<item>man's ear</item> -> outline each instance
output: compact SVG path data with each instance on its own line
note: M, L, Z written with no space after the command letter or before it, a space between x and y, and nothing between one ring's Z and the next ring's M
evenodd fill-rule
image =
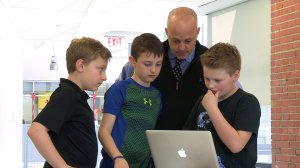
M78 59L75 64L76 71L82 72L84 68L84 60L82 59Z

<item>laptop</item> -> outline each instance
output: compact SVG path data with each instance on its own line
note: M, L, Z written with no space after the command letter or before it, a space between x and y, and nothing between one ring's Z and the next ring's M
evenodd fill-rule
M219 168L216 152L211 133L208 131L197 131L175 130L146 130L146 134L154 162L156 168Z

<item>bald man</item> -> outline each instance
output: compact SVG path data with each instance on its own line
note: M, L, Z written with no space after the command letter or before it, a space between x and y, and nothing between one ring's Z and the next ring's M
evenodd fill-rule
M200 29L197 22L197 15L194 10L186 7L180 7L174 9L169 13L165 30L168 39L163 42L164 50L164 58L160 74L157 79L152 84L162 92L163 106L162 111L158 119L156 129L167 130L181 130L192 108L199 96L206 93L207 89L204 83L202 67L199 59L201 54L205 52L207 48L199 43L197 39ZM176 69L176 57L179 61L180 70ZM181 74L177 74L181 71Z

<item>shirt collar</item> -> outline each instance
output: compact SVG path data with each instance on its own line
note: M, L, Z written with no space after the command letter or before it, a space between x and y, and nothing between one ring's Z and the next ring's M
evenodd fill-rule
M184 60L188 61L187 62L191 63L194 58L195 54L195 49L192 50L194 51L190 52L192 53L188 55ZM169 48L168 52L168 56L170 60L174 60L175 62L175 57L176 57L174 53L172 52L170 48Z
M62 78L60 78L60 86L67 86L72 88L77 91L77 92L81 94L81 95L84 99L88 99L90 98L88 94L80 88L77 84L72 81L68 79Z

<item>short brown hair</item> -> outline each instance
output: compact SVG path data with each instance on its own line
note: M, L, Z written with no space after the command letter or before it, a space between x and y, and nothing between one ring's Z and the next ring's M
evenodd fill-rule
M80 59L84 60L85 63L89 63L94 60L100 57L105 60L109 60L112 56L111 57L111 52L97 40L87 37L83 37L79 39L77 38L76 38L71 41L71 43L66 52L66 62L68 73L74 72L76 70L75 65L77 60Z
M133 56L136 61L142 53L153 53L155 57L158 56L158 57L162 56L164 51L163 46L161 42L158 37L151 33L144 33L134 38L131 48L131 56Z
M214 45L205 52L205 53L201 55L200 60L202 65L207 67L209 68L216 69L223 68L231 75L233 75L236 70L240 70L241 68L241 57L239 52L236 46L226 43L221 42Z

